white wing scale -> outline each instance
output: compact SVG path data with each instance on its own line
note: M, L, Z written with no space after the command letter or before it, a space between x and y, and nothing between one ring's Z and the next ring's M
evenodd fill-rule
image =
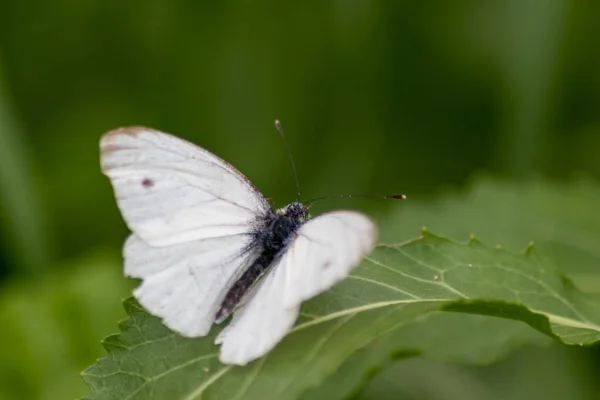
M216 339L216 343L221 345L220 359L222 363L243 365L269 352L285 335L297 318L302 301L309 299L326 290L347 276L374 247L377 240L377 227L369 218L360 213L348 211L339 211L325 214L310 220L297 230L297 235L286 252L253 290L248 301L236 311L231 322Z

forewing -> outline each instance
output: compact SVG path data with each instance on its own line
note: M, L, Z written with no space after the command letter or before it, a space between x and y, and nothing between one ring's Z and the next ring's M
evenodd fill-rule
M166 326L184 336L193 337L206 335L214 321L215 314L226 292L238 276L253 259L253 255L245 253L248 238L244 235L238 235L195 241L167 247L153 247L148 245L133 233L127 240L124 247L125 275L143 279L141 285L134 291L134 295L140 304L152 314L161 318Z
M321 293L346 277L375 246L377 239L377 228L374 222L361 213L346 211L339 211L325 214L310 220L299 229L296 237L282 257L270 270L258 285L253 289L247 302L235 312L232 321L217 338L216 342L221 345L220 359L222 363L243 365L268 353L286 334L295 322L302 302Z
M106 133L100 141L102 171L109 177L114 188L118 205L129 228L151 246L166 246L195 240L247 233L249 224L257 214L263 214L270 209L269 203L243 175L232 166L212 153L179 138L148 128L133 127L120 129Z
M312 219L300 227L294 240L287 251L286 255L291 261L287 263L289 270L287 277L284 303L287 308L297 307L302 302L319 294L347 276L360 262L367 255L373 250L377 242L378 232L376 224L368 217L361 213L350 211L337 211L323 214Z

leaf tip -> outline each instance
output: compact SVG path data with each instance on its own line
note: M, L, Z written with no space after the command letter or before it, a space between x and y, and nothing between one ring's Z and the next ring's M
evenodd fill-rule
M116 349L121 349L124 347L120 339L120 334L112 334L101 340L101 344L106 351L110 352Z
M478 246L483 245L481 241L473 234L470 234L469 238L468 243L470 246Z
M135 312L141 310L143 310L142 309L137 302L134 297L129 297L124 299L123 298L122 302L125 312L130 316Z
M424 226L423 228L422 226L421 234L422 238L426 239L427 238L431 238L443 240L448 240L448 239L442 236L436 234L430 231Z

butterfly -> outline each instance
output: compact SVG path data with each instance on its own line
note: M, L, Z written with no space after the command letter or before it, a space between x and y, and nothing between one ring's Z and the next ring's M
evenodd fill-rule
M244 365L266 354L280 342L298 318L301 303L323 292L347 276L376 245L378 233L377 225L364 214L353 211L332 211L311 218L307 206L298 201L276 210L248 179L230 164L208 151L177 137L146 127L127 127L108 132L100 140L101 170L112 182L118 206L127 225L132 232L125 242L123 251L125 275L143 280L133 293L138 302L150 313L160 318L167 327L185 337L206 337L214 323L220 323L233 314L230 323L217 335L216 344L220 345L219 361L227 364Z

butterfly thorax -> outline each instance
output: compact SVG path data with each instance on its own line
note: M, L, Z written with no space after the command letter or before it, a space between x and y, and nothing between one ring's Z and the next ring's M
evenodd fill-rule
M306 221L308 214L307 208L300 203L291 203L291 204L265 216L257 225L253 234L253 239L257 246L261 247L262 251L279 253L283 251L294 236L297 229Z
M237 307L252 288L269 269L281 256L295 236L298 229L308 218L308 210L302 203L294 202L274 212L270 211L265 215L258 218L254 225L248 250L249 255L258 255L252 263L235 282L228 291L215 317L216 322L221 322Z

